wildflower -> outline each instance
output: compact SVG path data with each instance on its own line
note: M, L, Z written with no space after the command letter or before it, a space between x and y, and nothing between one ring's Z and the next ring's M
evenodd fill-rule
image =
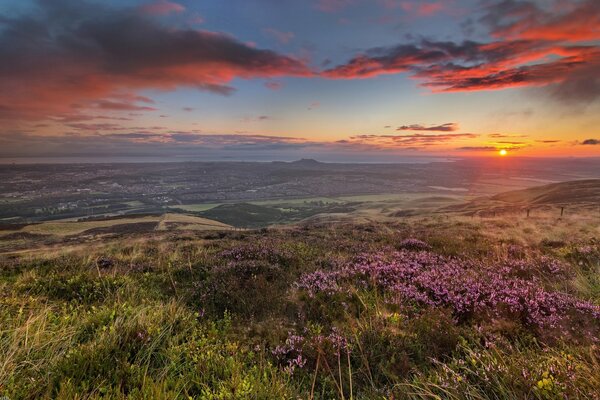
M431 246L430 246L426 243L418 239L413 238L409 238L400 242L399 247L403 249L418 251L431 249Z
M413 252L402 250L397 252L360 255L355 263L326 271L321 270L302 276L296 284L299 289L304 291L311 297L321 294L329 296L351 292L351 288L377 289L387 293L398 302L410 302L430 306L452 308L457 319L464 320L476 315L488 315L493 318L519 315L526 325L537 327L558 327L564 320L578 316L586 318L595 324L600 318L600 306L576 298L564 293L547 291L536 278L523 278L520 273L512 273L517 270L525 271L535 267L521 260L499 266L478 261L469 261L442 257L427 251ZM540 262L549 273L561 271L564 267L554 260L542 258Z

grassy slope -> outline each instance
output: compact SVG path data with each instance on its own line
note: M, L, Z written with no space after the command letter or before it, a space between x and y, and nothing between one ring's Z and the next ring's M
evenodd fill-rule
M591 179L557 183L501 193L493 196L478 198L462 204L446 206L445 210L452 212L465 212L474 213L489 211L508 212L525 209L525 208L546 210L563 207L579 209L584 208L597 208L600 204L600 179Z
M434 216L414 217L399 222L305 226L242 232L156 233L152 238L134 238L81 247L70 252L3 259L0 278L0 394L15 398L176 398L229 399L342 398L371 398L515 398L594 398L600 381L596 372L600 356L591 338L558 335L507 319L482 315L456 319L452 307L399 307L388 304L386 292L353 285L350 297L308 296L294 285L303 274L350 264L357 255L399 249L404 238L417 237L431 244L433 253L494 265L516 258L531 266L532 279L539 279L547 290L565 292L600 304L600 250L594 238L600 236L597 220L585 215L558 223L554 218L523 221ZM567 265L567 273L554 276L533 269L542 254L560 260ZM330 347L334 331L350 343L351 352ZM290 373L290 361L295 358L294 347L302 348L303 364ZM298 344L289 331L304 339Z
M0 256L0 394L13 398L256 399L337 398L354 399L411 398L489 399L508 398L598 398L600 320L571 310L554 326L541 326L500 306L469 313L457 307L469 292L460 279L471 277L484 284L490 275L504 267L498 284L534 285L548 293L561 293L600 305L600 218L595 209L577 209L558 219L555 212L537 212L529 218L500 215L481 219L447 213L389 217L400 209L419 209L423 202L394 203L385 198L379 211L373 203L352 214L319 215L300 225L257 231L234 232L221 223L196 217L174 214L151 218L157 229L143 233L115 231L111 237L100 233L90 242L71 239L58 246ZM457 299L433 306L398 298L394 288L372 285L378 274L366 279L362 274L327 287L330 277L361 259L380 253L389 258L393 252L407 247L402 240L415 237L431 245L426 257L451 257L464 269L435 281L443 286L458 280ZM552 187L505 195L502 201L533 202L557 191ZM316 296L299 283L316 272ZM595 187L582 191L569 187L569 202L588 195ZM92 229L106 229L128 220L97 221ZM432 198L427 201L435 208L449 199ZM446 260L430 271L444 270ZM547 270L548 259L560 262ZM546 294L530 301L544 301Z

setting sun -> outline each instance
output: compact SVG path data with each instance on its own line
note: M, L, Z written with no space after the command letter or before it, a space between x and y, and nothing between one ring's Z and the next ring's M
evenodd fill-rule
M502 156L506 156L508 154L507 150L503 149L502 148L499 152L499 155Z

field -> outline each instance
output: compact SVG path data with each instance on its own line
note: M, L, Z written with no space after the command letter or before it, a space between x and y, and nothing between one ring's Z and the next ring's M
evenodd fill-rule
M589 194L599 188L595 185L583 195L572 187L560 200L570 205L561 217L559 203L531 201L531 191L456 203L463 197L422 195L402 198L347 199L356 209L350 212L318 214L292 224L240 230L218 222L181 214L76 222L51 222L20 227L22 234L53 236L54 245L26 245L25 250L4 249L0 279L0 394L13 399L126 399L428 399L599 398L600 280L600 212L589 204ZM152 224L146 231L124 230L118 226ZM536 190L534 198L559 190L552 186ZM516 198L518 208L505 208ZM256 207L282 206L273 202ZM527 217L522 206L534 211ZM412 215L397 214L412 209Z
M278 216L274 213L268 218L247 218L249 224L240 223L238 227L252 228L277 223L295 222L309 216L328 212L327 207L357 203L402 202L408 199L427 196L457 198L461 200L490 195L509 190L518 190L546 183L578 179L600 179L600 159L542 160L513 158L509 161L490 159L470 159L418 164L335 164L306 160L291 162L212 162L125 164L98 164L92 167L81 164L49 165L0 165L0 223L29 223L71 219L121 217L184 212L211 219L206 213L217 207L235 204L248 204L267 208L260 213L267 214L278 208L292 211Z
M30 250L40 247L48 248L48 246L60 247L69 244L93 241L101 241L128 235L150 234L156 231L167 231L188 230L195 231L226 230L234 228L226 224L216 221L191 215L167 213L162 215L149 215L77 220L73 219L53 221L30 224L6 224L0 227L0 251Z

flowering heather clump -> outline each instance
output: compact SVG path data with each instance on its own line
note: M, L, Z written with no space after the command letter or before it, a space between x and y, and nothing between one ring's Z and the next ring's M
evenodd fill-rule
M549 273L554 275L565 274L568 272L568 265L560 261L550 257L546 256L542 256L539 260L538 264L541 270L541 271Z
M296 368L302 368L306 365L306 360L303 355L303 345L306 340L305 337L290 333L284 344L276 347L271 353L284 365L284 369L288 374L293 374Z
M347 293L350 287L381 290L388 294L392 301L398 303L410 302L427 306L450 307L459 320L489 317L507 317L518 320L527 326L540 327L561 327L563 320L579 316L596 325L600 322L600 307L562 293L546 291L537 279L525 279L509 273L515 265L524 270L528 265L519 263L508 265L490 265L483 263L442 257L430 252L410 252L402 250L391 255L377 254L363 256L357 263L329 272L319 271L303 276L296 285L311 297L319 294ZM548 260L542 260L550 271L558 268L557 264ZM529 267L536 268L536 264Z
M304 335L300 335L290 332L284 344L275 347L272 353L283 367L286 372L293 374L297 368L301 369L305 367L310 358L313 363L319 355L326 358L340 353L340 351L349 352L349 344L345 337L334 327L328 335L324 335L320 333L312 333L307 330Z
M529 260L509 258L500 262L497 266L499 272L506 276L513 276L523 278L532 278L538 276L550 277L557 276L564 276L568 275L570 271L568 265L551 257L546 256L542 256L537 258Z
M310 297L314 297L319 293L324 293L328 295L332 295L340 291L340 286L338 285L337 278L338 274L335 272L327 272L319 270L312 273L303 275L296 284L296 286L306 291Z
M515 244L511 244L510 246L509 244L507 251L509 256L514 258L518 257L522 257L525 253L524 249L522 246Z
M580 246L576 249L579 254L588 256L599 252L599 250L596 246L588 245L582 245L584 246Z
M409 239L402 240L399 245L400 248L403 249L416 251L429 250L431 249L431 246L423 241L413 238L407 238Z
M256 260L265 260L274 263L282 263L292 258L293 254L286 249L283 248L270 241L263 241L261 242L255 242L238 246L231 249L224 250L220 253L220 257L233 261Z

